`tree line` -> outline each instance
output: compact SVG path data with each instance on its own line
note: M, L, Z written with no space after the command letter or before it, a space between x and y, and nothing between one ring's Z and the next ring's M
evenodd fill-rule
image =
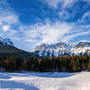
M63 72L79 72L84 70L88 70L86 69L90 70L90 56L81 55L77 56L76 55L70 56L63 56L48 58L42 58L44 57L37 59L39 58L31 56L31 58L28 58L28 57L25 59L24 60L22 54L21 56L17 56L13 55L11 56L4 56L0 57L0 67L2 67L6 69L6 71L10 71L21 70L33 71L40 72L56 72L54 71Z

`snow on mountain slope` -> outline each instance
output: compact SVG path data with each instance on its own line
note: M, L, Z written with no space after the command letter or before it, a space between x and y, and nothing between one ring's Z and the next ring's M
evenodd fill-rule
M2 43L4 45L9 45L14 46L13 42L8 38L2 39L4 38L0 37L0 43Z
M54 44L49 44L51 45L45 44L41 44L40 46L36 46L32 51L29 52L32 52L37 55L40 56L47 57L51 57L55 56L58 57L56 56L70 55L81 55L79 54L85 55L83 54L88 55L90 54L90 41L86 41L84 40L79 42L66 44L62 42Z

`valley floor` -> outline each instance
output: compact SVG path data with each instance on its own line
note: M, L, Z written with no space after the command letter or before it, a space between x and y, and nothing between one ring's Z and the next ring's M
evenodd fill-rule
M46 73L37 73L33 72L35 73L0 73L0 90L90 90L90 72L72 73L59 73L55 72L54 74Z

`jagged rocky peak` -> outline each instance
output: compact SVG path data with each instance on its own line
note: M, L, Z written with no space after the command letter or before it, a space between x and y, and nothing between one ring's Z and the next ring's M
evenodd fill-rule
M82 40L78 42L71 44L75 47L81 47L79 46L83 47L81 46L86 47L84 46L89 47L90 47L90 41Z
M60 43L52 44L44 44L44 43L38 46L35 47L37 48L35 48L31 51L29 52L32 52L37 55L46 57L59 56L63 54L63 55L66 54L68 55L70 53L69 49L71 49L71 46L69 46L63 42L58 42Z
M52 44L47 44L43 43L40 45L35 47L32 51L33 53L34 51L35 50L41 50L46 51L44 50L50 51L50 49L54 49L61 48L68 47L68 45L63 42L58 42L60 43ZM69 47L70 47L71 46L69 46Z
M0 38L0 44L3 45L9 45L14 46L13 42L8 38L4 38L4 40L1 36Z
M43 44L39 45L43 47L48 45L49 44L41 43Z
M48 47L46 48L50 47L48 48L60 47L61 46L62 47L69 46L63 42L58 42L60 43L52 44L47 44L43 43L39 46L35 46L38 47Z
M82 52L82 54L86 54L89 55L90 51L90 41L88 41L82 40L84 41L80 41L75 43L71 43L65 44L64 42L60 42L55 44L44 44L44 43L38 46L37 46L31 51L29 52L32 52L37 55L44 57L60 56L67 55L74 55L72 54L76 55L80 55Z

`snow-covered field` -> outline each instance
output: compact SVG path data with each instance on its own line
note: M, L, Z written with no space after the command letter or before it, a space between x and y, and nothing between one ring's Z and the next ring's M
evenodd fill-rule
M57 73L57 72L53 74L45 73L0 73L0 90L90 90L90 72L73 73Z

